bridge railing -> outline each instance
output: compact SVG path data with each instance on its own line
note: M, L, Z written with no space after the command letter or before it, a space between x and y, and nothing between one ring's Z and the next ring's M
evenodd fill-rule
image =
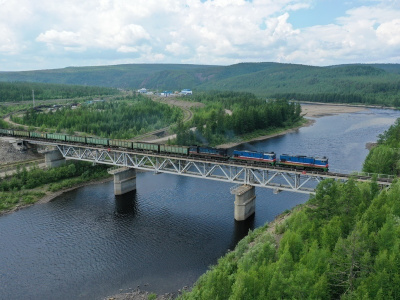
M361 172L352 172L351 175L365 177L376 177L378 179L393 179L397 176L392 175L382 174L375 173Z

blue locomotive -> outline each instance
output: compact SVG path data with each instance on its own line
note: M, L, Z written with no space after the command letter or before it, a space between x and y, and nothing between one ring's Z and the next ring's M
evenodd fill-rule
M276 154L273 152L259 152L243 150L234 150L233 155L233 159L250 161L267 163L271 165L275 165L276 163Z
M313 169L317 170L328 171L329 166L328 162L328 158L326 157L318 158L320 157L312 157L300 155L295 155L282 154L280 157L279 161L277 165L285 167L290 167L298 169Z

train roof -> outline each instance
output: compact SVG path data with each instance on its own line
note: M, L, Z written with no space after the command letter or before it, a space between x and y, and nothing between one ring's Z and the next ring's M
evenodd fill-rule
M315 156L314 158L314 156L298 155L285 154L281 154L281 156L287 156L301 158L311 158L319 160L328 160L328 157L325 156L321 157Z
M235 149L234 151L246 152L251 153L256 153L271 154L269 155L275 154L275 152L271 152L259 151L243 150L239 150Z

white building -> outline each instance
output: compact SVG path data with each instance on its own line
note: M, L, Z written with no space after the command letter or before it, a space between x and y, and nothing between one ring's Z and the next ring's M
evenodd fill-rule
M142 88L136 91L139 93L146 94L147 93L147 89L146 88Z
M181 92L182 95L192 95L192 90L188 89L183 89Z

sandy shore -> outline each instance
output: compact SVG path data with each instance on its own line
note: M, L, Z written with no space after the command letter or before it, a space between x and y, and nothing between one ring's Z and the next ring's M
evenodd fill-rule
M367 109L366 107L360 106L356 106L340 104L324 104L320 103L316 104L302 103L301 108L302 106L302 115L306 117L316 118L329 115L333 115L343 113L352 113L362 111Z

